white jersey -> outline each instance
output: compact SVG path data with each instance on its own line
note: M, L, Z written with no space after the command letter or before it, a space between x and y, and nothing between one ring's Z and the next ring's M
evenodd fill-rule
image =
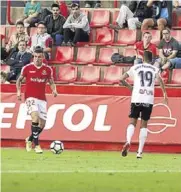
M151 64L143 63L144 64L140 64L132 66L126 73L131 77L132 77L134 81L134 85L132 94L131 103L142 103L153 104L154 102L154 89L156 76L158 75L159 71L159 69Z

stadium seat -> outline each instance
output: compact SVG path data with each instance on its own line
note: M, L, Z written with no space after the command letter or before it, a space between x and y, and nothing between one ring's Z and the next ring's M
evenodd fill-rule
M114 12L113 10L113 15L112 24L115 25L116 25L116 21L119 13L119 10L115 10Z
M76 82L74 83L79 84L93 84L99 82L100 76L100 67L96 66L83 66L81 69L81 75L80 80L79 80Z
M77 68L76 66L68 65L66 66L60 66L58 69L58 74L56 79L56 83L72 83L76 81L77 77Z
M2 64L0 65L1 71L8 72L10 71L10 66L5 64Z
M181 69L173 69L172 74L171 82L170 85L173 86L181 86Z
M181 30L171 30L171 36L175 38L176 40L180 42L181 40Z
M122 45L131 45L135 44L137 35L137 31L135 30L121 29L123 30L119 30L118 33L118 38L116 42L115 41L114 45L119 45L117 46Z
M110 11L108 10L100 10L100 9L98 10L94 9L92 13L92 15L90 25L92 27L99 27L108 26L110 21Z
M151 33L152 37L151 43L155 43L154 44L158 45L161 39L161 35L159 30L144 30L143 32L142 30L142 35L144 32L148 32L147 31Z
M118 48L100 48L99 56L98 58L98 62L94 63L94 65L110 65L114 63L111 61L111 57L114 53L118 53L119 52Z
M104 70L104 75L102 81L101 81L97 84L119 84L120 82L120 78L123 73L123 69L122 67L114 66L108 66L110 67L105 67Z
M112 29L106 28L108 27L102 27L104 28L100 28L96 29L96 37L95 42L89 44L92 45L112 45L112 44L114 40L114 30Z
M75 64L91 64L95 62L96 56L96 47L79 47L78 50L77 54L77 58L76 61L70 63Z
M73 61L73 57L74 49L73 47L57 47L56 50L55 60L49 60L48 63L51 64L62 64L69 63Z
M0 36L1 34L1 40L4 39L5 39L6 35L6 29L5 25L3 25L5 26L1 25Z
M15 25L13 26L8 26L7 29L7 33L8 31L7 35L6 42L8 42L11 36L16 33L16 26Z
M127 57L128 56L135 56L136 54L136 50L134 48L128 47L130 48L125 48L123 52L123 56Z

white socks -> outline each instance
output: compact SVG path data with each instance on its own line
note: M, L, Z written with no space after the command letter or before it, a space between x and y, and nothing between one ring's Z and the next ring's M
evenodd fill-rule
M130 145L131 141L131 140L135 130L135 126L133 124L129 124L127 128L127 141Z
M147 128L141 128L140 130L139 139L139 143L138 154L141 154L143 150L144 146L147 136Z

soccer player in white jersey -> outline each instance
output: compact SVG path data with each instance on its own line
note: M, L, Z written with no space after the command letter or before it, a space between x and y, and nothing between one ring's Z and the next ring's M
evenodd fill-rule
M141 122L139 138L139 146L137 154L137 158L142 158L142 154L144 145L147 137L147 124L152 112L152 108L154 103L154 89L155 81L157 78L159 82L164 96L164 101L167 105L168 102L167 95L162 79L161 80L159 69L152 65L152 53L148 51L144 52L143 60L143 64L133 65L126 73L125 72L121 78L121 83L132 91L131 104L131 109L129 117L130 117L130 123L127 128L127 140L122 150L122 155L123 157L127 156L128 150L129 152L132 137L134 133L138 118L141 117ZM124 80L129 77L133 77L134 81L134 85L133 87L128 83Z

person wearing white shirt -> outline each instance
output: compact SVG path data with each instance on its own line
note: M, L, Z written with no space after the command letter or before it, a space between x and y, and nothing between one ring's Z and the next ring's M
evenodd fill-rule
M154 103L154 90L155 82L156 78L159 82L164 96L164 101L167 105L167 95L162 79L161 80L159 69L151 64L152 62L152 53L149 51L145 51L143 57L143 64L135 65L130 68L121 78L121 83L132 91L131 102L131 109L129 117L130 119L130 123L127 128L127 133L126 140L127 140L122 150L122 155L123 157L127 156L131 144L131 140L134 133L138 118L141 117L141 122L139 138L139 146L137 156L137 158L142 158L142 154L144 145L146 140L148 131L147 130L147 124L152 112L152 108ZM133 87L128 83L125 81L128 77L132 77L134 81Z

